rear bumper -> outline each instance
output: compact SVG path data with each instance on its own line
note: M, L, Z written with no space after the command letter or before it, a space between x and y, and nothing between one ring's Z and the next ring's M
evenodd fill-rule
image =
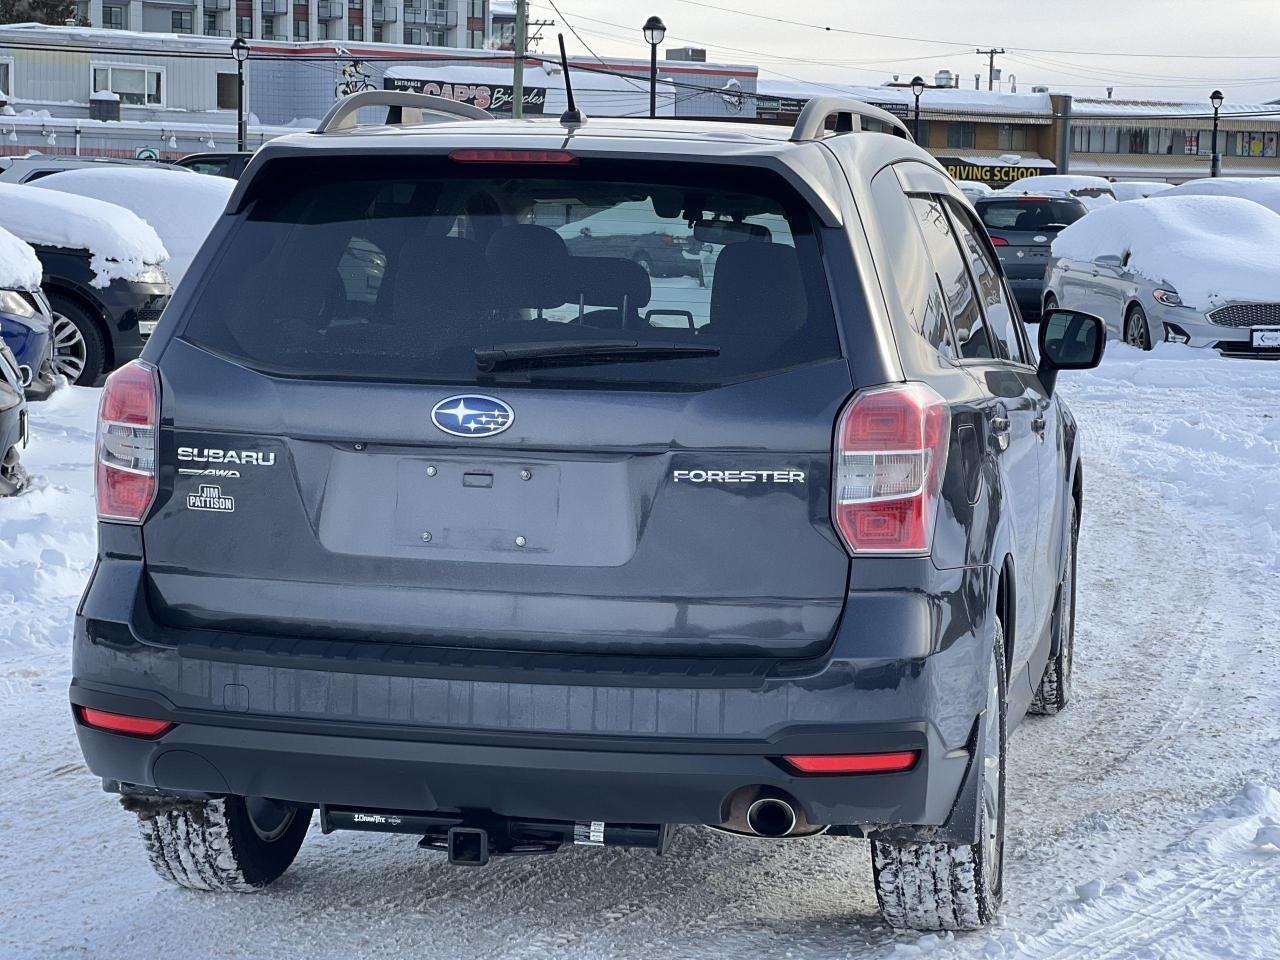
M1024 317L1028 319L1039 319L1042 310L1043 296L1043 278L1038 276L1034 278L1009 278L1008 282L1017 303Z
M644 823L723 823L728 797L744 787L773 787L794 796L810 821L891 835L973 842L976 793L971 752L982 720L989 627L981 613L991 605L992 582L986 567L931 572L929 589L867 590L857 623L843 625L830 654L819 662L781 662L768 669L705 666L696 674L659 668L616 675L595 663L558 657L561 666L535 670L513 653L502 669L466 660L414 659L407 651L367 658L364 644L333 644L328 659L318 659L302 641L206 632L203 638L157 625L148 617L141 562L115 556L107 543L76 618L72 704L171 721L178 725L154 741L106 733L75 723L89 769L106 780L175 792L266 796L303 803L408 811L481 810L518 818ZM918 749L920 762L904 773L849 776L803 776L780 761L787 754L879 753ZM960 596L974 603L974 618L951 601Z

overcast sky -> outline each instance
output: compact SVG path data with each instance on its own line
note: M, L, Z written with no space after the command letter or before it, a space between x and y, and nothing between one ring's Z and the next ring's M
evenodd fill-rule
M1007 78L1015 74L1020 91L1042 83L1077 96L1106 96L1106 86L1114 86L1116 98L1203 100L1217 86L1234 102L1260 103L1280 98L1280 3L1275 0L1063 0L1055 5L1038 0L910 0L894 3L859 0L704 0L713 5L845 29L920 39L892 40L789 25L701 7L688 0L554 0L564 17L557 16L547 0L531 0L531 17L556 20L560 27L543 31L542 51L554 50L556 29L563 30L570 51L586 52L563 25L570 22L598 55L642 57L648 53L639 29L648 14L660 15L668 27L667 45L705 46L712 61L756 64L764 75L876 85L898 72L905 81L918 73L928 78L944 67L960 74L964 86L972 88L975 73L982 72L985 87L986 59L972 52L976 46L1003 46L1010 52L996 60ZM1179 58L1170 54L1227 55L1216 59Z

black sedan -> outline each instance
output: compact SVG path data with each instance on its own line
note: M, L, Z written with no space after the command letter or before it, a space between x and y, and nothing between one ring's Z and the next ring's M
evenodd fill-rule
M1086 208L1080 200L1065 196L1004 196L997 194L977 200L974 205L991 238L1023 316L1029 322L1040 318L1044 276L1050 257L1051 244L1057 233L1086 214Z

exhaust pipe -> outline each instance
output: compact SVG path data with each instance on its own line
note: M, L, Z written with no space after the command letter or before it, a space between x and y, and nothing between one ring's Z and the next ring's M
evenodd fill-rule
M763 797L754 801L747 810L746 821L751 831L758 836L769 838L780 838L788 836L795 830L798 822L796 811L788 801L775 797Z

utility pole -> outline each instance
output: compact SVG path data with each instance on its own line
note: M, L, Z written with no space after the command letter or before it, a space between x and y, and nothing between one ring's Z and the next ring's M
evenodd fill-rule
M523 115L524 89L524 68L527 51L528 0L516 0L516 16L514 46L514 74L512 110L514 119L521 119Z
M986 55L989 59L988 82L988 90L994 90L994 81L995 57L1006 53L1005 49L1001 48L991 48L989 49L977 49L975 52L980 55Z

